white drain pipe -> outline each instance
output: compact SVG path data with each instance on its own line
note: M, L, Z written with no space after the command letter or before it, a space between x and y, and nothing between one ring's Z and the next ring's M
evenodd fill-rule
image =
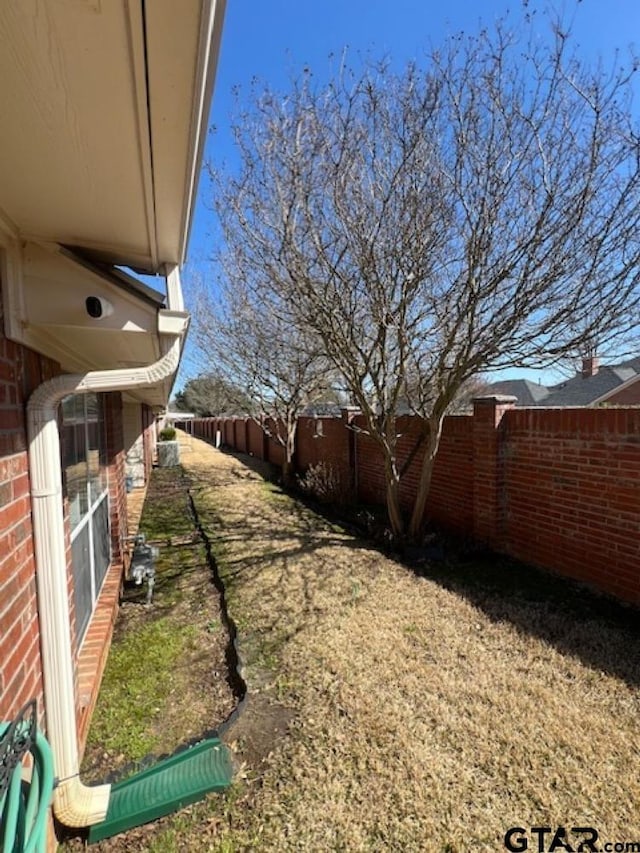
M171 376L178 368L183 334L174 338L165 355L153 364L141 368L95 371L82 375L60 375L41 384L30 397L27 409L32 512L36 566L47 733L54 757L54 769L58 782L53 795L54 813L62 824L73 827L88 826L102 821L106 817L111 785L86 786L79 780L79 754L76 723L73 659L70 626L60 450L57 410L62 399L70 394L107 392L151 386Z

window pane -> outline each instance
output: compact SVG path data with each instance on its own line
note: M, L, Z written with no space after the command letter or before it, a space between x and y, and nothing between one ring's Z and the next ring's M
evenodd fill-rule
M88 460L90 495L91 503L94 503L106 488L104 425L101 402L97 395L87 395L86 400L87 410Z
M106 496L94 511L92 522L95 585L96 593L99 593L102 583L110 562L110 541L108 500Z
M89 526L85 525L75 538L72 544L72 560L74 583L74 598L76 617L76 625L78 644L80 644L92 612L92 584L90 554Z
M62 456L67 493L70 511L70 521L72 530L76 527L88 509L87 490L88 471L86 457L84 418L84 409L82 397L70 397L63 401L62 411L63 423L62 427L63 439L63 451Z
M92 612L95 598L101 586L110 562L109 504L106 496L100 501L99 496L104 494L107 484L105 429L102 416L101 398L96 395L74 395L63 400L61 410L62 458L69 505L72 536L72 562L74 582L74 595L78 641L82 639Z
M62 459L63 469L75 464L76 458L75 428L74 425L74 408L75 404L72 397L66 397L62 403Z

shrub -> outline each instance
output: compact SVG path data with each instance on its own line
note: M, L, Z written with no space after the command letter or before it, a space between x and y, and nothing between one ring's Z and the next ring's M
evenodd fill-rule
M175 440L176 436L176 431L174 427L164 427L159 433L159 439L162 441L171 441Z
M299 479L299 485L302 491L318 499L321 503L339 505L345 505L352 500L351 489L339 472L330 464L322 461L314 465L310 466L305 473Z

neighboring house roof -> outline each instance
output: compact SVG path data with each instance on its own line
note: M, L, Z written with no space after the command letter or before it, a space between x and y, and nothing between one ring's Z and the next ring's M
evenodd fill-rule
M339 417L341 413L341 407L339 404L330 402L317 402L307 405L301 412L302 416L307 417Z
M546 386L534 383L525 379L516 379L514 380L505 380L489 384L488 391L492 394L514 396L517 398L517 405L521 407L527 407L539 405L549 396L549 390Z
M584 407L604 402L624 387L628 387L638 380L638 401L640 405L640 356L620 363L600 366L590 375L581 372L572 377L553 386L537 385L527 380L506 380L489 384L487 391L492 394L507 394L517 397L519 407Z
M604 366L600 368L596 374L585 378L580 374L549 389L549 395L546 399L544 405L554 407L589 406L599 399L617 389L620 385L634 374L620 376L617 370L613 367Z

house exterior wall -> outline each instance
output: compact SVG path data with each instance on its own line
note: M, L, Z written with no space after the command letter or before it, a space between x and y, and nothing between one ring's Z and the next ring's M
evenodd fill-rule
M126 455L124 447L124 432L122 415L123 405L120 391L102 395L105 424L110 516L111 554L111 563L107 572L81 647L76 649L76 713L80 749L84 750L90 722L97 698L110 647L113 629L117 615L121 580L129 557L125 474L126 468ZM70 554L67 561L70 566Z
M606 400L606 405L633 406L640 406L640 378L638 380L610 396Z
M513 403L499 397L476 400L473 415L446 417L427 505L427 516L440 526L523 561L576 579L626 601L640 606L640 408L515 409ZM323 460L351 476L360 501L384 505L385 487L382 457L374 441L357 429L365 427L361 416L324 419L320 438L315 420L300 418L296 459L299 472ZM423 423L417 418L400 418L397 462L401 470L407 464L400 495L404 509L410 509L415 494L423 454L417 446ZM260 445L259 426L250 426L250 447L256 456ZM198 419L193 423L194 435L205 437L204 427ZM230 436L226 422L220 427ZM273 453L273 441L269 441L269 454Z
M33 698L37 700L39 724L46 735L46 716L31 507L26 415L26 405L31 394L41 383L61 373L59 365L43 356L5 338L0 315L0 721L12 720L24 704ZM121 574L122 546L126 536L126 513L120 394L103 395L107 437L107 464L110 493L110 520L113 537L111 566L107 573L82 645L78 649L71 551L71 532L69 506L66 495L63 500L71 640L74 658L76 720L80 746L83 750L107 655L117 610ZM47 841L47 850L57 849L51 821Z
M41 728L46 731L46 726L32 522L26 427L26 404L31 393L44 381L61 372L57 364L36 353L10 341L0 332L0 720L12 719L25 702L37 698ZM122 402L120 393L103 395L107 445L107 456L112 544L112 562L80 650L77 642L68 501L64 498L65 534L71 639L75 657L76 687L75 700L79 731L83 743L105 661L117 607L119 582L127 537L124 470L125 458L122 437Z
M123 565L127 548L128 529L127 524L126 483L126 456L124 442L123 407L122 396L120 392L112 392L104 395L106 438L109 475L109 496L111 516L111 533L112 563Z

